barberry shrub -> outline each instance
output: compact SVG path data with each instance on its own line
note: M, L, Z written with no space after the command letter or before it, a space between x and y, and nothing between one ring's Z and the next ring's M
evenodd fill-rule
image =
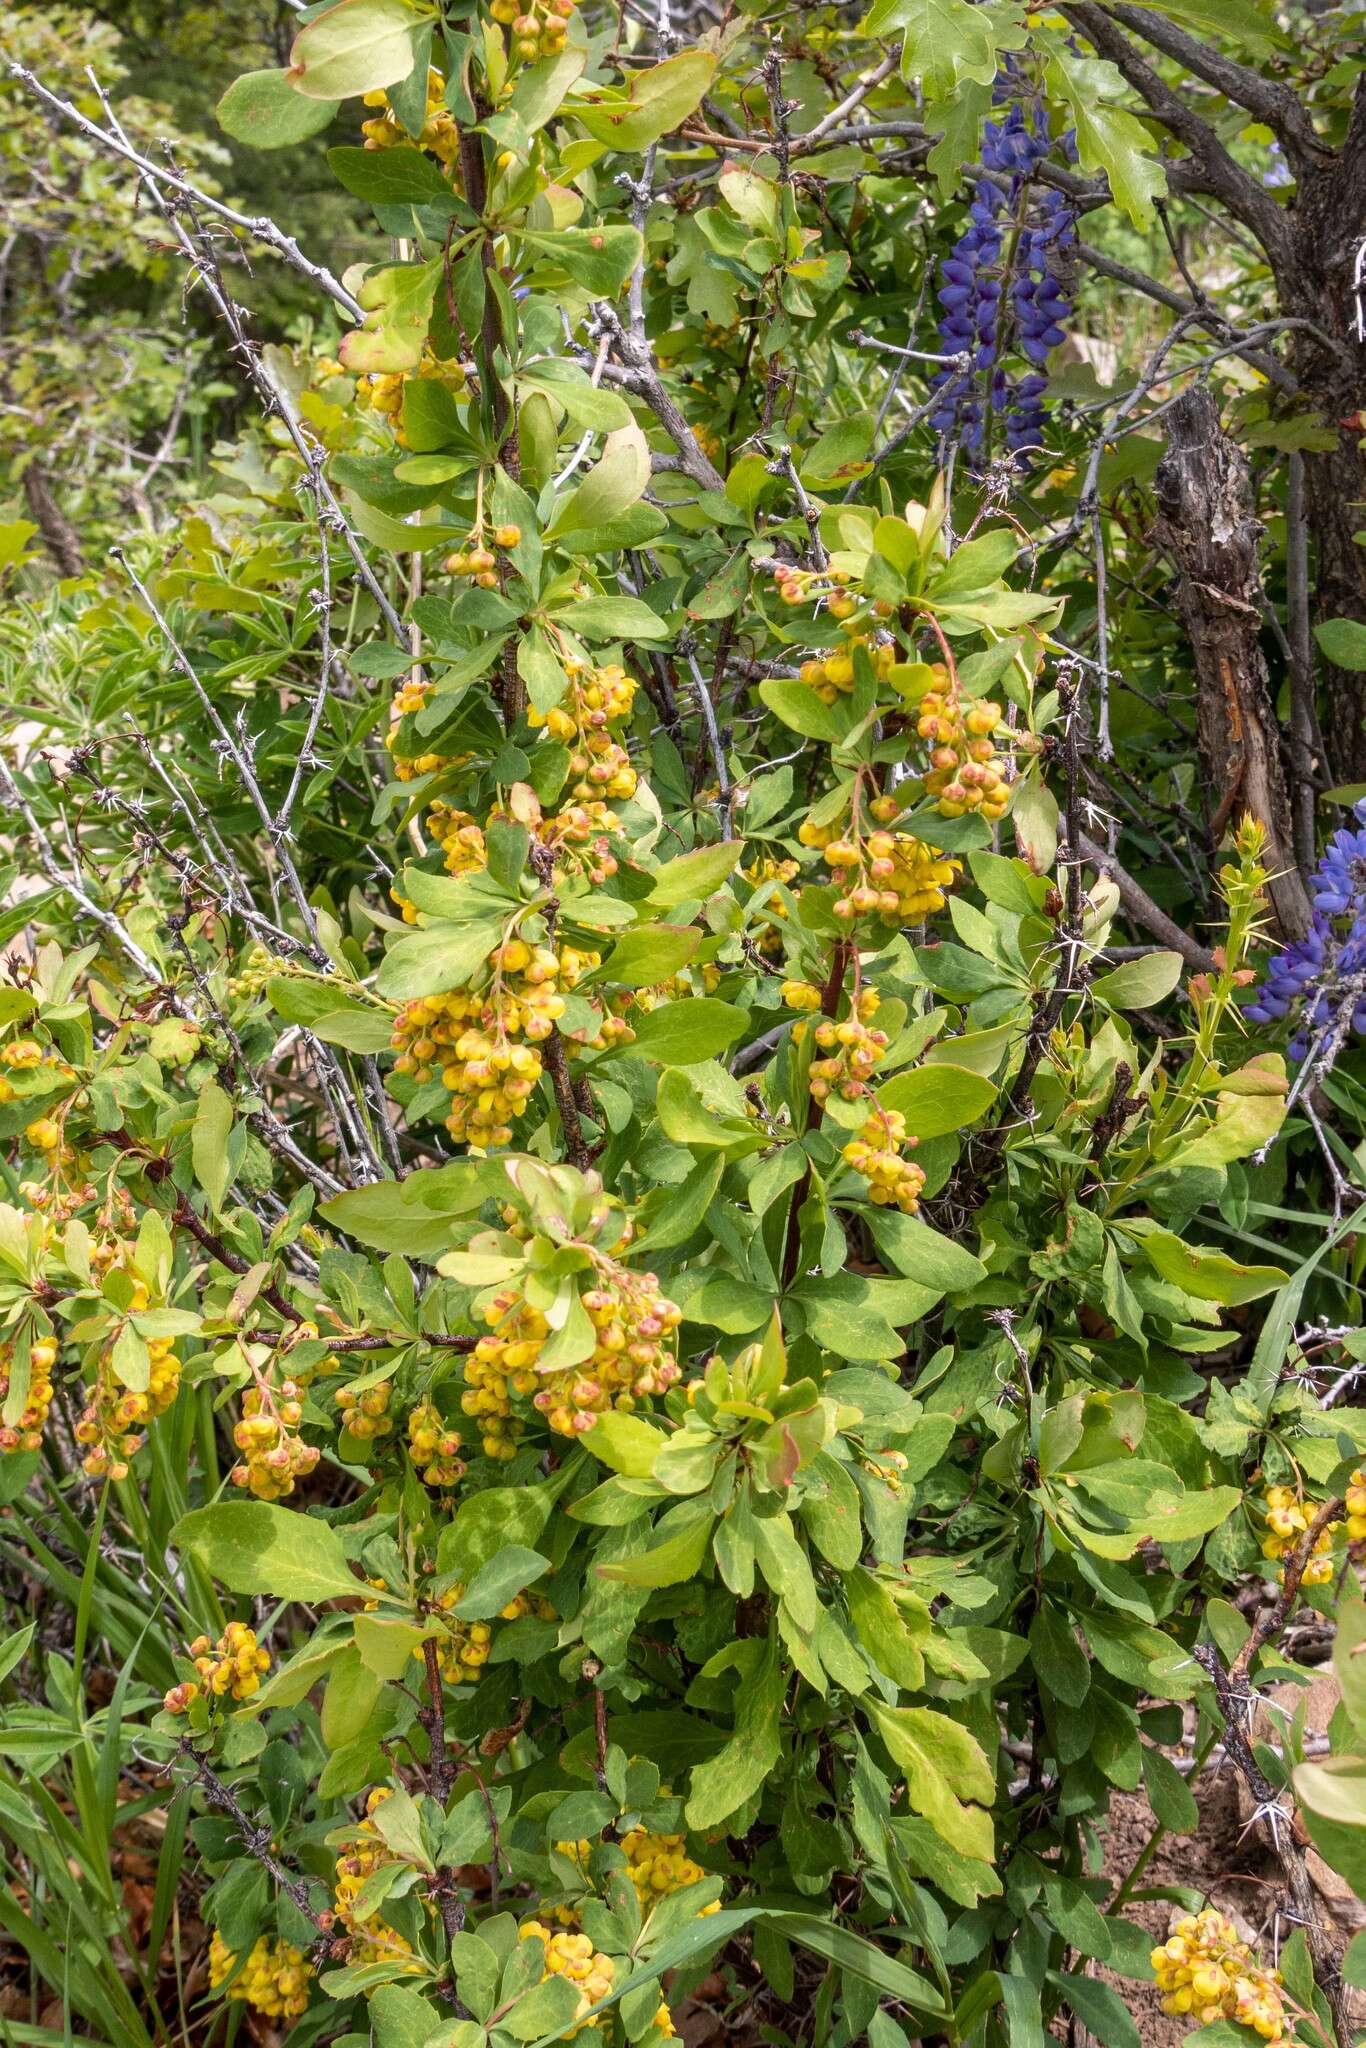
M1193 300L1094 439L1056 354L1078 301L1083 213L1116 238L1150 227L1168 172L1121 95L1148 19L878 0L865 21L580 11L571 0L341 0L303 11L286 67L246 73L221 102L227 133L290 161L324 130L368 253L344 271L133 145L101 99L22 81L63 134L139 183L139 250L157 219L260 408L158 532L131 534L104 571L20 586L0 624L7 693L5 979L0 989L0 1549L9 1597L41 1608L0 1647L0 1835L14 1882L0 1926L92 2040L139 2048L218 2030L416 2048L717 2038L756 2044L1135 2044L1138 1985L1217 2041L1347 2048L1343 1967L1314 1910L1299 1826L1363 1889L1359 1549L1366 1540L1366 1413L1340 1398L1360 1359L1351 1149L1322 1122L1360 1106L1349 1046L1362 1021L1363 832L1328 842L1302 931L1287 930L1251 783L1227 793L1189 933L1173 921L1185 868L1139 887L1102 803L1113 690L1188 652L1143 622L1116 659L1105 605L1106 545L1148 584L1120 432L1165 409L1163 366L1198 328L1254 366L1312 321L1239 324ZM1142 1882L1160 1836L1197 1828L1199 1772L1219 1744L1269 1823L1287 1898L1248 1928L1196 1889ZM1299 1600L1327 1616L1341 1598L1335 1755L1309 1757L1299 1723L1250 1748L1246 1710ZM1184 4L1151 12L1154 50L1309 144L1262 72L1200 52L1232 17ZM1231 189L1256 233L1272 197L1158 78L1150 104L1187 147L1169 196ZM265 345L235 294L242 254L287 263L317 297L314 325ZM1351 71L1319 21L1313 108L1340 142ZM1144 1791L1152 1829L1127 1871L1104 1860L1111 1800ZM1299 463L1340 431L1248 410L1249 429ZM1192 766L1156 763L1144 723L1119 735L1185 816Z

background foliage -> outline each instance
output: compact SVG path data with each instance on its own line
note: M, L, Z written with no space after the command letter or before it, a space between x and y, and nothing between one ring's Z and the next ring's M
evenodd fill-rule
M1020 8L1007 0L876 0L871 10L402 0L184 8L18 8L0 110L0 689L6 707L0 1006L0 1855L0 2007L15 2042L141 2045L235 2034L453 2048L536 2042L945 2043L1354 2041L1363 1961L1323 1905L1328 1873L1366 1897L1361 1295L1366 974L1366 582L1360 401L1366 102L1355 13L1231 0ZM1222 1777L1237 1779L1268 1873L1234 1910L1193 1851Z

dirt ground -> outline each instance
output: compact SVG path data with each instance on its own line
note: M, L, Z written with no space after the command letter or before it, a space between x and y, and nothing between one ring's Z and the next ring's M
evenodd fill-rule
M1254 1942L1265 1961L1273 1960L1276 1942L1276 1905L1283 1892L1283 1876L1269 1840L1251 1817L1251 1804L1230 1763L1214 1761L1191 1786L1200 1807L1200 1826L1191 1836L1164 1836L1137 1889L1176 1885L1193 1887L1233 1920L1243 1938ZM1152 1815L1141 1793L1115 1795L1105 1845L1104 1872L1115 1884L1123 1878L1152 1830ZM1115 1976L1102 1968L1095 1973L1115 1988L1133 2013L1145 2048L1177 2048L1190 2034L1190 2020L1163 2014L1156 1987ZM1366 1922L1366 1908L1312 1850L1306 1859L1320 1904L1324 1930L1339 1950ZM1185 1908L1168 1900L1139 1900L1127 1906L1126 1916L1149 1931L1155 1944L1165 1938ZM1315 1678L1309 1694L1306 1729L1311 1737L1324 1735L1339 1696L1335 1681L1326 1672ZM1274 1711L1261 1713L1253 1731L1259 1739L1276 1740L1280 1727ZM1358 1997L1354 2020L1366 2021L1366 2001ZM1296 1688L1286 1688L1287 1705L1301 1697Z
M1260 1930L1272 1910L1278 1867L1253 1834L1247 1833L1231 1766L1221 1772L1207 1771L1194 1789L1201 1809L1201 1824L1193 1836L1166 1836L1145 1871L1139 1890L1171 1885L1189 1886L1208 1894L1208 1903L1229 1914L1246 1938ZM1145 2048L1176 2048L1190 2033L1190 2020L1163 2014L1155 1986L1120 1978L1102 1968L1095 1973L1118 1991L1135 2018ZM1104 1872L1116 1884L1129 1869L1151 1832L1154 1820L1142 1794L1116 1794L1106 1844ZM1151 1933L1153 1945L1165 1939L1185 1908L1166 1900L1139 1900L1128 1905L1125 1916Z

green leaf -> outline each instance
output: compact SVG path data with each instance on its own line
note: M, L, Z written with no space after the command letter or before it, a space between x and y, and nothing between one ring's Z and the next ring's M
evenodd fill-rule
M326 1042L360 1054L376 1054L388 1050L392 1044L393 1026L391 1017L374 1009L357 1005L324 1012L315 1019L310 1027L315 1036Z
M440 923L403 935L392 944L380 966L375 983L380 994L402 1002L448 992L465 986L499 946L504 931L501 919L483 917L464 924Z
M577 1986L562 1976L548 1976L521 1995L499 2018L499 2030L522 2042L534 2041L550 2030L550 2039L564 2040L579 2010L580 1996Z
M792 679L771 678L759 683L759 696L784 724L805 737L830 742L841 741L851 727L848 711L839 705L827 705L805 684Z
M867 1709L890 1754L905 1776L908 1800L915 1811L921 1814L951 1846L988 1862L993 1855L993 1829L988 1808L995 1796L995 1776L976 1738L945 1715L921 1706L890 1710L870 1698Z
M715 1517L705 1504L687 1502L663 1516L656 1530L667 1528L671 1532L640 1557L596 1566L598 1577L636 1587L664 1587L694 1579L708 1553Z
M1180 955L1163 949L1123 963L1090 983L1091 992L1114 1009L1144 1009L1165 999L1178 986L1184 964Z
M1112 1986L1078 1973L1050 1973L1050 1977L1062 1990L1068 2005L1084 2027L1109 2048L1142 2048L1142 2039L1138 2028L1126 2005Z
M1366 624L1345 617L1320 622L1314 627L1315 637L1322 652L1330 663L1339 668L1355 672L1366 672Z
M502 1487L488 1489L462 1500L451 1523L442 1530L438 1543L437 1559L439 1572L470 1584L478 1571L506 1545L532 1546L541 1535L551 1507L546 1494L537 1488Z
M227 1143L233 1122L232 1104L223 1089L210 1080L201 1087L191 1134L191 1158L197 1182L204 1192L214 1215L220 1214L231 1175L231 1164Z
M291 47L288 80L295 91L311 99L335 101L398 83L409 75L414 65L413 33L418 22L404 0L340 0L340 4L315 17L302 28Z
M569 686L568 674L542 626L536 625L518 641L516 661L518 675L526 687L531 708L542 716L561 702Z
M1145 1745L1142 1754L1142 1767L1148 1800L1157 1819L1170 1832L1177 1834L1193 1834L1199 1825L1199 1807L1186 1781L1167 1757L1158 1749Z
M343 1193L320 1204L319 1213L323 1219L362 1243L379 1249L429 1261L452 1249L452 1220L476 1212L490 1190L489 1169L481 1162L466 1158L441 1167L418 1169L399 1182L375 1182Z
M216 116L222 129L235 140L258 149L278 149L298 144L330 125L340 101L333 99L307 98L290 83L290 75L283 69L269 69L245 73L233 81L216 104Z
M861 33L878 36L901 28L905 33L901 75L919 80L928 99L938 101L950 98L960 77L990 84L998 69L997 49L1022 47L1026 39L1017 21L1002 9L974 6L970 0L876 0L861 25Z
M355 1596L364 1585L349 1568L339 1535L326 1522L261 1501L226 1501L187 1513L174 1528L171 1536L182 1552L197 1559L218 1582L234 1592L310 1602Z
M375 1828L388 1847L398 1856L418 1868L431 1873L433 1866L422 1839L420 1814L412 1796L401 1785L391 1788L389 1797L375 1814Z
M945 2012L942 1997L928 1981L899 1960L884 1953L861 1934L814 1915L780 1912L768 1915L768 1923L784 1936L835 1964L841 1970L875 1987L887 1998L932 2015Z
M1153 151L1151 138L1141 122L1133 115L1107 103L1126 87L1112 64L1071 54L1057 37L1048 38L1052 53L1047 66L1047 84L1072 113L1077 150L1082 169L1106 174L1113 198L1139 228L1147 227L1153 219L1155 200L1167 194L1165 172Z
M670 1067L661 1075L656 1101L657 1112L663 1133L677 1143L701 1150L722 1150L734 1154L761 1149L766 1142L764 1131L750 1119L744 1090L738 1081L714 1062L691 1067Z
M749 589L753 572L750 558L746 549L740 548L733 552L692 597L687 604L688 615L695 619L711 619L727 617L739 610Z
M900 1112L905 1118L908 1133L926 1139L958 1131L978 1121L995 1101L998 1090L984 1075L938 1061L930 1067L909 1070L878 1086L878 1096L883 1108Z
M941 1293L958 1293L970 1290L986 1279L987 1269L980 1259L964 1246L936 1231L920 1218L888 1208L871 1210L866 1221L881 1255L901 1274Z
M405 144L377 150L339 146L328 151L328 164L347 192L376 205L407 205L433 207L453 214L462 203L437 162L415 147Z
M761 1787L781 1754L780 1728L786 1677L779 1660L776 1638L770 1634L757 1667L742 1679L736 1694L736 1716L733 1735L718 1755L694 1767L685 1813L689 1827L696 1830L714 1829Z
M649 1477L656 1455L669 1439L665 1433L639 1416L608 1410L584 1436L585 1447L614 1473L636 1478Z
M650 451L641 430L633 423L608 436L601 459L581 484L560 504L546 532L547 539L607 525L639 500L650 479Z
M1366 1895L1366 1758L1352 1753L1299 1764L1292 1772L1293 1788L1310 1837L1327 1862L1344 1877L1358 1896Z
M457 1620L485 1620L500 1613L516 1595L550 1569L549 1561L535 1551L517 1544L507 1544L485 1562L478 1570L451 1611Z
M346 333L339 346L339 358L352 374L414 371L419 366L427 336L436 289L442 273L442 261L439 257L424 263L394 265L375 272L363 282L355 296L366 314L365 327ZM411 546L413 533L421 534L422 528L400 527ZM343 0L343 4L364 4L364 0Z
M600 389L591 384L587 375L578 365L555 358L544 358L519 367L518 381L553 397L574 425L595 431L610 432L631 425L632 417L629 405L618 392Z
M421 2048L441 2024L441 2015L415 1991L395 1983L379 1984L367 2003L377 2048Z
M701 103L717 65L714 53L694 48L631 75L628 95L622 100L575 101L572 115L592 136L617 151L640 154L662 137L676 129Z
M705 935L699 927L680 927L661 924L637 928L624 934L617 942L600 972L600 979L629 987L651 987L668 980L694 956Z
M845 1594L858 1639L875 1664L903 1689L916 1691L924 1685L924 1661L906 1620L883 1583L862 1568L847 1572L844 1582Z
M696 848L665 863L653 874L650 900L652 908L668 910L688 901L704 901L720 888L733 872L743 852L743 841L726 841Z
M373 1615L360 1614L355 1617L354 1632L357 1651L366 1668L382 1680L394 1680L402 1677L410 1670L414 1651L435 1631L435 1623L424 1627L402 1619L389 1620Z
M724 1051L744 1034L748 1020L745 1011L713 998L691 998L669 1002L633 1020L634 1038L622 1048L630 1054L666 1066L688 1066L703 1062Z
M517 230L519 239L532 252L553 258L575 283L595 297L613 298L621 289L641 256L641 235L635 227L623 224L541 231Z
M576 632L591 640L621 639L644 640L662 640L670 637L670 627L650 606L638 599L627 597L597 596L575 600L562 615L565 621Z
M950 198L959 184L964 168L977 159L983 121L991 107L991 85L963 77L950 95L930 108L927 126L940 136L925 161L936 180L941 201Z
M1212 1301L1228 1306L1237 1306L1270 1292L1286 1283L1287 1275L1278 1267L1244 1265L1221 1253L1187 1245L1173 1233L1159 1228L1146 1231L1138 1241L1151 1266L1163 1277L1196 1299Z

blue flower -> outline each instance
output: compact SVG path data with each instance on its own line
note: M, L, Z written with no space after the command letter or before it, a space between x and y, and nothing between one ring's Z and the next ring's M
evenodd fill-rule
M1004 114L984 125L981 158L982 169L1010 179L1008 188L984 176L975 184L967 228L939 268L939 333L945 352L969 357L969 368L941 368L930 382L940 399L930 419L941 436L957 438L970 457L983 451L988 410L1004 421L1007 448L1019 454L1039 446L1045 424L1043 364L1062 339L1072 308L1065 277L1075 237L1075 215L1064 195L1050 188L1034 188L1029 181L1053 145L1043 108L1036 104L1028 117L1019 96L1025 84L1009 65L999 73L992 97ZM1022 356L1029 369L1016 378L1004 366L1009 355ZM1060 140L1065 155L1076 155L1071 131ZM978 371L985 373L985 392L978 386ZM1001 274L1009 252L1010 277Z
M1312 912L1310 929L1269 961L1262 983L1243 1013L1254 1022L1270 1023L1298 1010L1296 1033L1289 1046L1291 1058L1302 1061L1312 1044L1326 1033L1366 1035L1366 800L1355 807L1356 827L1339 829L1331 837L1309 882Z

